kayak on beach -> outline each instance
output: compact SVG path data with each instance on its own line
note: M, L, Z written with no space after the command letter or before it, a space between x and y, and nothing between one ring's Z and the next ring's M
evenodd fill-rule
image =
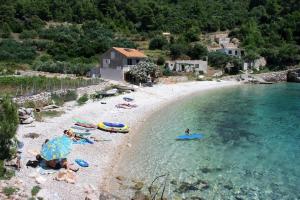
M193 133L195 134L186 135L188 134L178 136L177 135L176 140L194 140L201 139L205 136L203 134L199 133Z
M128 133L129 131L129 127L127 125L119 123L102 122L101 121L98 125L98 127L99 129L111 132L113 132Z

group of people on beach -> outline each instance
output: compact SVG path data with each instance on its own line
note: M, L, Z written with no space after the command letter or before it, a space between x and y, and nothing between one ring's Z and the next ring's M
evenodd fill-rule
M49 160L49 161L43 159L41 155L40 154L36 155L36 161L29 161L29 164L26 166L35 166L42 165L43 162L48 168L55 169L57 170L63 168L71 170L75 172L76 172L80 169L75 167L74 168L74 164L69 164L66 158ZM64 130L64 135L75 141L82 139L83 138L77 135L71 130ZM46 139L43 144L42 146L48 143L50 139Z

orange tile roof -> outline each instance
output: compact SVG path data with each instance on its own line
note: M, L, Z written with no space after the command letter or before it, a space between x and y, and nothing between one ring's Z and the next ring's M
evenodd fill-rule
M140 58L144 58L147 57L145 54L140 51L136 49L125 48L121 48L113 47L113 49L124 55L126 57Z

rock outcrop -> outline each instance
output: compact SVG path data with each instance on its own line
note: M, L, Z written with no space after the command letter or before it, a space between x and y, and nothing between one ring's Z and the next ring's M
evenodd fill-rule
M296 69L294 70L289 70L287 73L287 82L295 82L300 83L300 69Z
M34 122L34 113L32 108L19 108L18 112L19 116L19 120L21 124L32 124L30 123Z

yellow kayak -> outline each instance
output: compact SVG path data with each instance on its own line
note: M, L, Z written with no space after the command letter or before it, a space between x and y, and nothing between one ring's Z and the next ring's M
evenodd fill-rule
M119 123L102 122L101 121L98 125L98 128L105 131L112 132L128 133L129 131L129 127L127 125Z

